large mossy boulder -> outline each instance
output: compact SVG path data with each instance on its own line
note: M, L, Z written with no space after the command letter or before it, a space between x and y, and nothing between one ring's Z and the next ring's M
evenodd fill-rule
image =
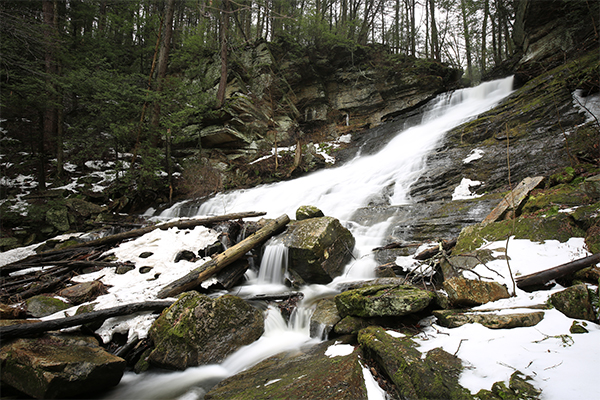
M155 344L155 348L150 355L149 359L152 364L164 368L180 370L199 365L222 362L226 357L241 347L257 340L264 333L264 317L261 311L253 307L238 297L231 295L225 295L215 299L196 292L186 292L170 307L164 311L151 327L149 335Z
M374 285L346 291L339 294L335 297L336 306L341 317L349 316L364 317L362 318L374 317L403 316L418 312L426 308L435 297L434 293L408 285Z
M119 383L126 367L125 360L109 353L99 346L98 342L95 338L83 336L59 335L47 335L37 338L17 339L6 344L0 348L1 376L2 382L30 396L41 399L64 398L81 398L82 394L90 393L97 394Z
M305 282L325 284L331 282L333 278L342 274L345 266L351 258L355 243L355 239L349 230L341 225L338 219L326 216L324 217L307 219L290 223L286 231L280 237L289 250L289 262L288 267L300 276Z
M368 395L363 376L360 350L338 338L335 342L329 341L292 353L282 353L267 359L252 367L221 382L206 394L205 400L281 399L313 399L346 400L367 399Z
M385 329L377 326L372 326L359 331L358 340L361 348L367 357L375 360L396 385L401 398L412 399L443 399L447 400L462 399L473 399L468 390L459 385L458 379L462 370L461 360L439 348L430 350L424 360L413 341L407 338L389 334Z

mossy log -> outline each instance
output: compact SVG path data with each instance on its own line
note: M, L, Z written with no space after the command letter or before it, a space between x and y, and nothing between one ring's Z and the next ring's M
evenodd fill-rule
M271 222L244 240L224 251L208 262L188 273L188 274L164 287L158 294L158 298L164 298L176 296L184 291L192 289L200 284L204 281L241 257L253 248L281 230L288 224L290 220L288 216L284 214Z
M22 324L0 327L0 341L2 342L16 338L27 336L36 335L49 331L57 330L89 323L103 321L109 318L119 316L132 314L145 311L161 311L165 308L169 307L173 302L164 300L160 301L146 302L129 304L82 314L69 317L32 323Z
M542 286L552 280L580 270L587 267L600 262L600 253L598 253L593 255L578 259L552 268L526 275L517 277L515 280L518 287L523 290L533 287Z

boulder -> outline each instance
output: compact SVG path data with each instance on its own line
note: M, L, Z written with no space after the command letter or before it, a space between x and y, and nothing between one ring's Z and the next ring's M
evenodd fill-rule
M400 398L417 399L443 399L447 400L460 399L473 399L469 391L459 385L458 380L463 367L460 359L439 348L431 349L423 360L421 352L416 349L416 344L405 336L399 337L390 334L382 328L377 326L372 326L360 331L358 337L359 344L366 356L376 361L397 386Z
M432 313L437 319L437 323L442 326L449 328L455 328L470 323L478 323L488 328L495 329L508 329L518 327L528 327L537 325L544 317L544 312L541 311L529 313L502 314L500 315L492 313L466 313L455 310L437 310Z
M463 277L454 277L444 281L443 286L448 295L450 303L454 305L469 306L479 305L505 298L510 298L507 287L496 282L492 282L476 280L470 280Z
M328 334L341 319L339 315L335 304L335 300L331 298L323 299L319 301L311 317L310 324L310 333L311 337L321 338L322 339L327 338Z
M91 282L85 282L68 287L59 292L60 296L68 299L71 304L77 305L94 300L99 296L107 293L107 287L100 281L93 281Z
M56 207L48 210L45 216L47 222L59 231L64 232L69 230L70 226L67 208L63 207Z
M572 286L562 291L555 293L550 296L550 300L554 307L570 318L579 319L584 319L595 322L595 314L591 302L588 290L586 284L577 284L579 285Z
M186 292L170 307L164 311L151 327L149 335L155 344L155 348L150 355L149 359L152 364L164 368L182 370L192 366L221 362L229 355L241 347L257 340L264 333L264 318L262 313L238 297L231 295L225 295L216 299L194 292Z
M92 393L96 394L118 384L124 372L126 365L126 361L107 352L99 346L95 338L83 336L59 335L46 335L39 338L18 339L2 346L0 350L0 359L2 367L1 376L2 382L32 397L48 399L55 398L74 398L86 393Z
M44 295L38 295L30 298L26 300L27 310L28 315L33 316L31 317L39 318L53 314L60 311L71 307L72 305L66 303L62 300L52 297Z
M328 341L294 353L282 353L267 359L254 366L240 373L222 381L205 395L205 400L216 400L225 399L229 400L254 399L316 399L343 400L368 399L360 358L361 352L353 346L338 339L334 342ZM347 351L346 355L336 355L338 349Z
M296 220L300 221L303 220L313 218L323 217L324 215L322 211L318 208L314 206L306 205L304 206L300 206L296 211Z
M289 250L289 261L288 268L295 271L304 281L311 283L329 283L335 277L341 275L346 264L351 258L355 240L350 231L341 225L338 219L330 217L321 217L291 222L285 232L279 236Z
M66 206L76 214L82 217L89 217L104 212L105 208L101 206L84 200L79 198L66 199L65 202Z
M402 316L418 312L422 310L428 306L435 296L432 292L424 290L408 285L375 285L346 291L339 294L335 297L336 305L340 316L344 317L348 315L363 317L373 317Z

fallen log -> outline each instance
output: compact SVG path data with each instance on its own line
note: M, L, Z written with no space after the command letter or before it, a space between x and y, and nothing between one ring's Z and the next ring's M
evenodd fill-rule
M286 214L283 215L272 221L256 232L240 242L221 253L211 260L207 262L200 267L193 270L183 277L165 286L158 294L158 298L163 298L172 297L191 289L199 285L205 280L221 270L241 257L253 248L261 243L284 228L290 220Z
M515 278L516 284L520 289L525 290L529 287L541 286L546 284L552 280L580 270L587 267L600 262L600 253L598 253L593 255L578 259L555 267L527 275L521 276Z
M0 343L5 341L26 336L38 335L47 332L76 326L93 322L100 322L112 317L132 314L145 311L161 311L169 306L174 302L170 301L154 301L150 302L135 303L91 312L64 318L38 322L0 327Z

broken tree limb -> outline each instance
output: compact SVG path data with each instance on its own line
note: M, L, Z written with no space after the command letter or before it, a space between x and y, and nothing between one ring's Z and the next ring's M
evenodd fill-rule
M526 199L530 192L540 185L543 181L544 177L539 176L532 178L528 177L524 179L518 184L516 188L511 191L488 215L482 222L483 226L501 219L509 208L516 210L520 207L521 203Z
M528 287L544 285L552 280L580 270L587 267L600 262L600 253L596 254L579 259L548 269L534 273L518 277L515 279L518 287L523 290Z
M245 239L221 253L211 260L207 262L200 267L193 270L183 277L165 286L158 294L158 298L163 298L172 297L191 289L199 285L205 280L221 270L241 257L253 248L275 234L288 224L290 220L286 214L283 215L274 220L269 222L267 225Z
M437 247L433 247L425 250L414 256L414 259L419 260L425 260L435 256L443 249L444 251L448 251L456 245L458 239L452 239L448 240L444 240L439 243ZM441 249L439 248L441 243Z
M59 319L0 327L0 341L5 341L26 336L37 335L48 331L52 331L94 322L100 322L112 317L127 315L147 311L160 311L172 305L173 301L154 301L150 302L135 303L91 312Z

